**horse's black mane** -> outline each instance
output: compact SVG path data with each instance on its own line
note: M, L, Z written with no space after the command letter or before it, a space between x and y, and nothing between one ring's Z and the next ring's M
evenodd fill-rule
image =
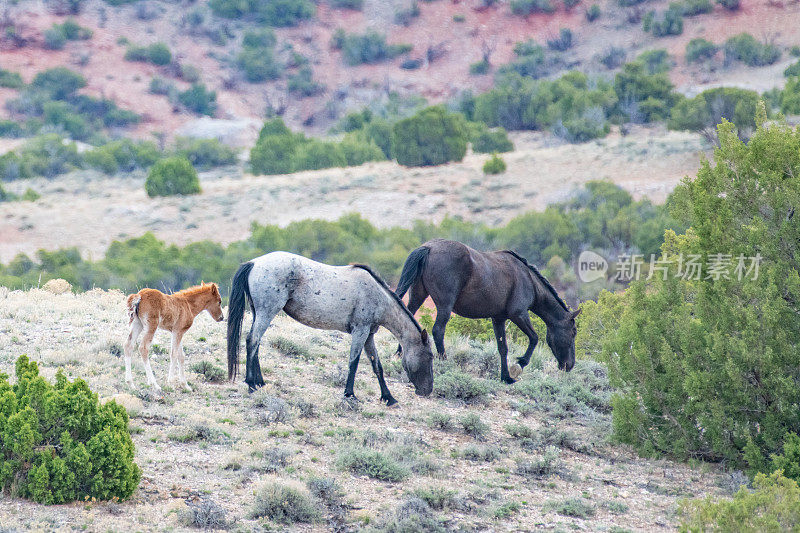
M420 333L422 333L422 329L418 322L410 311L402 301L400 297L393 291L391 289L381 277L368 266L363 264L352 263L350 266L364 270L370 274L375 281L379 283L385 290L400 306L410 319Z
M567 304L563 301L549 281L547 280L535 266L531 264L523 257L511 250L503 250L503 252L510 254L530 269L539 279L554 297L564 310L569 311Z

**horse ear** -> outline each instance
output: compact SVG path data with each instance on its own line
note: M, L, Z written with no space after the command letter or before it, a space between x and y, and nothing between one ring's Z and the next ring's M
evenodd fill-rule
M580 308L573 312L572 311L571 317L573 320L577 318L578 314L579 316L583 308Z
M421 336L423 344L426 345L428 344L428 335L427 330L423 329L421 333Z

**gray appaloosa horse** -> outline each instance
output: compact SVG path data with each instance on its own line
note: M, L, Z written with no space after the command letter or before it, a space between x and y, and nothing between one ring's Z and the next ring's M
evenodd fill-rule
M386 327L398 340L403 348L402 364L418 395L428 396L433 390L433 356L427 335L403 303L376 273L365 265L329 266L288 252L272 252L242 264L233 278L229 309L227 343L229 379L235 379L238 371L239 341L246 300L250 302L253 320L246 342L246 381L251 392L264 384L258 354L260 340L276 314L281 310L297 321L313 328L346 332L352 335L348 375L344 396L352 398L355 375L362 349L367 352L381 389L381 400L390 406L397 403L386 386L381 363L374 342L374 335L380 326Z
M547 327L546 341L557 360L559 368L568 372L573 368L575 361L576 318L581 310L571 311L544 276L521 256L511 250L480 252L456 241L436 239L427 242L410 253L404 265L396 292L401 297L410 290L408 308L414 314L430 294L437 311L432 333L437 351L443 358L445 329L452 312L467 318L491 318L500 356L501 378L505 383L513 383L528 363L539 339L529 319L529 310L541 317ZM505 320L511 320L530 340L525 352L509 370L507 360L507 345L505 335Z

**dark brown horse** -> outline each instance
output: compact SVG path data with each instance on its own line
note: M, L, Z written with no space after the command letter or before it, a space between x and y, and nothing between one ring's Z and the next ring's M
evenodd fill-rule
M445 329L452 312L467 318L491 318L500 356L501 380L512 384L528 363L538 340L529 318L529 310L540 316L547 326L546 341L556 358L560 369L570 371L574 365L576 328L575 319L581 311L571 311L552 286L536 268L513 251L479 252L459 242L435 238L412 251L405 262L396 292L401 297L410 290L408 308L414 314L430 294L438 312L432 332L439 357L445 357L444 338ZM505 335L505 320L512 320L530 340L526 351L509 370L507 360L508 350Z

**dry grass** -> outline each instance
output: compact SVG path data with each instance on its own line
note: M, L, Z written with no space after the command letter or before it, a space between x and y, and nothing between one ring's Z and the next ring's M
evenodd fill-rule
M397 527L419 519L430 527L528 531L543 523L550 527L607 530L615 526L633 530L670 530L677 500L687 495L718 494L724 475L711 466L697 467L639 458L626 448L607 443L611 415L601 412L590 418L576 412L556 420L539 408L522 414L518 407L527 402L535 387L516 394L514 389L536 378L569 384L582 374L559 375L548 355L541 370L527 371L519 385L507 386L495 382L485 404L469 404L457 399L420 398L394 373L387 382L400 405L396 410L380 405L377 382L366 364L359 371L355 388L362 399L359 409L339 409L343 389L322 378L327 371L347 358L348 336L312 330L279 316L262 345L261 357L266 386L251 396L243 383L212 383L190 372L193 393L167 390L159 396L146 389L140 360L134 363L135 390L128 390L122 379L122 361L110 351L124 337L126 321L122 293L101 291L56 295L40 290L10 292L0 287L0 371L12 374L14 359L24 352L41 364L43 374L51 378L60 367L72 378L83 377L101 397L121 396L130 407L136 458L144 473L140 487L129 501L85 503L48 507L0 496L0 525L25 530L85 529L90 530L172 531L223 520L232 531L252 531L270 523L258 511L265 486L295 486L315 511L304 518L312 522L290 525L303 531L323 531L346 527ZM184 339L189 365L202 360L224 367L224 327L202 314ZM391 481L377 480L345 461L353 449L369 462L378 451L408 474ZM315 348L314 361L282 355L270 345L274 337ZM464 432L461 420L478 417L487 427L479 441ZM589 522L563 506L545 503L581 501L595 513ZM384 331L377 340L380 353L388 361L397 343ZM165 386L168 357L156 354L153 366L158 382ZM431 413L449 414L451 424L429 423ZM569 438L551 438L550 426L567 433ZM593 443L590 453L583 453L577 443ZM166 343L166 334L159 332L156 342ZM536 446L525 446L524 439L536 439ZM283 530L284 524L271 523L272 529Z

